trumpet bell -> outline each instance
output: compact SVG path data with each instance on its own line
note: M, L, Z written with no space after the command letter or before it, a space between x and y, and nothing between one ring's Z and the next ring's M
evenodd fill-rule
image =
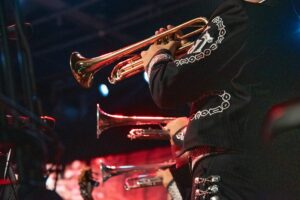
M88 60L85 57L81 56L81 54L77 52L73 52L70 57L70 67L73 75L75 79L82 87L86 88L90 88L92 85L93 80L94 72L89 72L86 70L84 65L85 65L84 61Z
M99 138L100 135L106 130L113 127L127 126L130 125L159 125L166 124L170 121L176 119L173 117L162 117L142 116L131 116L115 115L109 114L105 112L100 108L99 104L97 104L97 137Z
M101 180L101 184L103 184L105 182L114 175L117 175L115 174L112 172L111 173L112 169L110 167L101 162L100 164L101 178L102 176Z

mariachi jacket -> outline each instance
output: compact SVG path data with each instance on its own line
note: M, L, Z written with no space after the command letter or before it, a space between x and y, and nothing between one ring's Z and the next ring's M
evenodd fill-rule
M300 90L296 90L299 85L296 81L295 73L299 74L299 67L294 69L294 62L297 57L283 41L284 36L278 25L281 19L277 13L277 8L269 5L249 3L241 0L223 0L211 16L206 30L195 40L194 44L185 56L176 59L165 49L158 51L152 59L146 69L149 79L150 92L155 103L162 108L175 108L186 103L192 104L191 109L190 121L184 139L183 152L201 146L207 146L220 147L242 151L255 149L259 145L261 128L266 112L272 105L298 95ZM297 85L291 89L291 84Z

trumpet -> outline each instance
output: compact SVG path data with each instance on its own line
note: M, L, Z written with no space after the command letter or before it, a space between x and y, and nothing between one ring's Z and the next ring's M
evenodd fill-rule
M124 189L128 191L128 190L140 188L145 187L149 187L162 185L162 181L163 181L162 177L156 177L155 175L147 174L143 174L139 175L131 177L125 179L124 188Z
M170 138L169 132L168 130L158 129L154 129L148 128L150 129L134 129L130 130L129 134L126 136L132 140L136 139L147 140L169 140Z
M155 43L156 42L161 41L170 36L174 35L176 40L183 41L197 34L201 33L205 30L208 20L202 17L198 17L168 30L162 33L153 36L141 41L120 49L97 57L91 58L86 58L82 56L79 52L73 52L70 57L70 65L72 73L77 82L83 87L87 88L91 87L94 75L98 71L103 68L125 57L130 55L135 52ZM117 64L113 69L108 79L111 84L114 84L124 79L132 76L144 70L143 63L140 55L136 55L132 57L122 61ZM193 45L193 42L187 42L182 44L175 53L175 57L179 57L187 53L188 49ZM196 29L184 34L177 34L188 28L194 28Z
M170 161L168 162L160 163L144 165L135 166L135 165L115 166L110 166L103 164L105 163L100 163L101 177L101 183L107 182L106 181L110 178L119 175L128 173L132 172L151 171L161 169L165 169L175 166L176 162L174 161Z
M109 114L105 112L101 109L99 104L97 104L97 137L99 138L103 131L113 127L123 126L132 125L159 125L166 124L171 121L175 119L175 117L161 117L141 116L131 116L115 115Z

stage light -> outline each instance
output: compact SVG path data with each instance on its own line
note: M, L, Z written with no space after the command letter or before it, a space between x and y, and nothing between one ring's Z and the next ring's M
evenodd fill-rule
M100 84L98 88L99 91L102 96L105 97L109 95L109 91L108 87L104 84Z
M299 9L299 3L297 4L293 1L292 0L292 5L295 13L298 19L297 28L297 33L300 33L300 15L299 11L300 7Z
M297 33L300 34L300 16L299 19L297 26Z
M144 72L143 75L144 76L144 80L148 83L149 83L149 79L146 72Z

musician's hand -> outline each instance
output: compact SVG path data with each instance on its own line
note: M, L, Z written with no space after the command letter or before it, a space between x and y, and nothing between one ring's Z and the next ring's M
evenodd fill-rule
M158 177L162 177L163 185L165 187L167 187L169 183L173 180L173 177L169 169L165 169L165 170L160 169L156 172L156 176Z
M144 67L147 67L149 63L153 57L158 51L162 49L166 49L170 51L173 56L174 56L176 49L180 46L180 42L176 41L173 38L167 37L162 40L160 40L157 42L151 45L147 51L143 51L142 50L141 55L143 62ZM165 31L167 30L164 28L160 28L159 30L155 32L156 35ZM167 28L169 29L173 26L169 26Z
M186 126L187 126L188 122L189 124L189 119L186 117L180 117L178 118L177 118L171 121L165 126L163 128L164 130L168 130L168 131L170 135L171 140L170 141L173 146L174 143L172 139L175 134L181 129Z

